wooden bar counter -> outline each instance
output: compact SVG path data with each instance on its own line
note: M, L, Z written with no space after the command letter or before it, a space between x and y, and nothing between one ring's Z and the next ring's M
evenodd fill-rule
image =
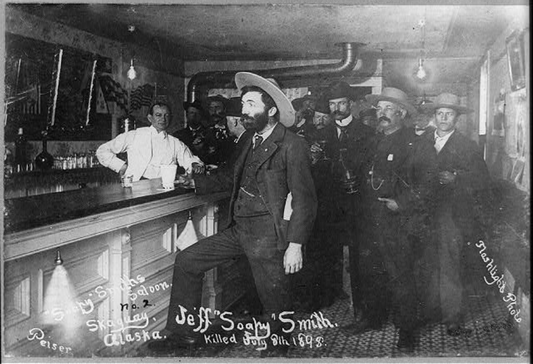
M226 213L229 192L197 196L190 190L179 188L169 191L161 190L161 179L136 181L131 188L124 188L117 184L94 188L5 200L5 272L5 346L7 356L47 356L70 357L113 356L127 355L151 338L157 337L166 322L175 254L179 254L178 244L190 216L198 238L211 235L218 230L219 211ZM217 270L206 273L202 306L214 309L224 309L237 299L237 292L221 297L223 283L216 281ZM62 261L61 266L55 263L59 251Z

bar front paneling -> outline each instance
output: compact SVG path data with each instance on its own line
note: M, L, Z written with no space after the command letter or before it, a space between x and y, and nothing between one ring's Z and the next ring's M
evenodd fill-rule
M15 355L73 357L126 355L140 346L149 338L157 337L165 326L175 257L180 252L176 244L191 218L197 239L213 234L218 230L219 204L227 206L228 193L197 196L189 190L177 189L170 191L159 190L160 180L137 181L130 190L117 185L7 200L7 234L5 238L6 353ZM225 283L217 281L219 274L214 270L207 273L204 282L203 304L214 309L226 309L242 292L230 292L228 300L222 297Z

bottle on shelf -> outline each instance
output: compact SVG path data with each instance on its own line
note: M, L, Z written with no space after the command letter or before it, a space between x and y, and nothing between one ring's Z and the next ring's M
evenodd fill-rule
M26 136L24 135L23 128L19 128L17 137L15 141L15 168L17 172L21 172L21 171L25 170L27 162L27 145L28 145Z
M47 151L47 136L43 134L42 145L43 145L41 153L36 156L35 163L36 167L41 170L48 170L52 168L54 164L54 159L52 155Z

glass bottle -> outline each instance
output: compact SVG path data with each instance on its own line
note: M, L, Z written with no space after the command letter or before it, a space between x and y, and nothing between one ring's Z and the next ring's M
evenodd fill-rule
M54 163L54 159L52 155L48 153L47 148L47 137L43 135L42 143L43 147L41 153L36 156L35 163L36 167L41 170L47 170L51 169Z
M25 169L27 162L27 139L23 132L23 128L19 128L17 137L15 141L15 162L17 171Z

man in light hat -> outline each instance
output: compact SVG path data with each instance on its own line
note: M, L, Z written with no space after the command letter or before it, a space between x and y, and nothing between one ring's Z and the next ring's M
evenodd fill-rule
M428 229L428 202L436 182L436 154L431 144L426 139L419 139L408 129L403 127L407 115L416 112L404 92L396 88L385 87L380 94L366 95L366 99L376 108L378 122L373 155L365 165L366 182L363 187L363 204L368 207L364 226L365 228L364 239L360 243L361 258L359 262L360 266L361 294L365 304L367 321L363 321L353 331L360 332L379 328L386 323L391 299L387 292L392 292L392 305L395 309L394 324L399 330L399 338L397 346L401 351L412 352L416 343L417 319L417 295L415 282L414 269L417 253L413 246L414 239L420 234L419 229Z
M295 121L295 112L290 102L277 85L270 81L252 73L238 72L235 78L236 85L241 91L242 113L243 124L247 130L243 136L245 142L242 152L235 163L234 180L229 210L230 223L226 229L193 245L179 253L176 257L167 324L168 337L164 340L151 342L150 349L157 351L173 351L178 346L195 344L201 339L192 326L178 323L184 309L189 313L200 307L203 273L212 268L243 254L248 258L262 305L264 317L259 321L268 326L270 335L262 338L262 356L279 355L286 353L288 345L273 346L272 335L288 336L292 325L284 325L279 316L282 312L290 310L290 296L288 290L288 275L298 272L302 267L302 248L310 235L316 213L316 196L311 174L306 141L287 130ZM287 200L291 196L290 208L286 208ZM247 335L258 335L262 334L251 332Z
M438 255L429 265L437 268L434 284L430 287L439 289L428 296L428 308L440 308L442 321L447 325L447 333L452 336L467 334L472 330L463 327L464 313L464 291L461 273L466 263L460 259L467 254L464 250L466 242L476 242L484 237L481 217L477 212L478 201L486 200L487 195L483 196L489 186L490 177L480 149L475 142L462 135L456 128L460 115L474 111L461 105L459 97L450 93L441 93L433 102L422 106L425 111L435 113L436 130L427 137L434 145L437 155L439 185L436 194L435 229L433 234L436 238Z

